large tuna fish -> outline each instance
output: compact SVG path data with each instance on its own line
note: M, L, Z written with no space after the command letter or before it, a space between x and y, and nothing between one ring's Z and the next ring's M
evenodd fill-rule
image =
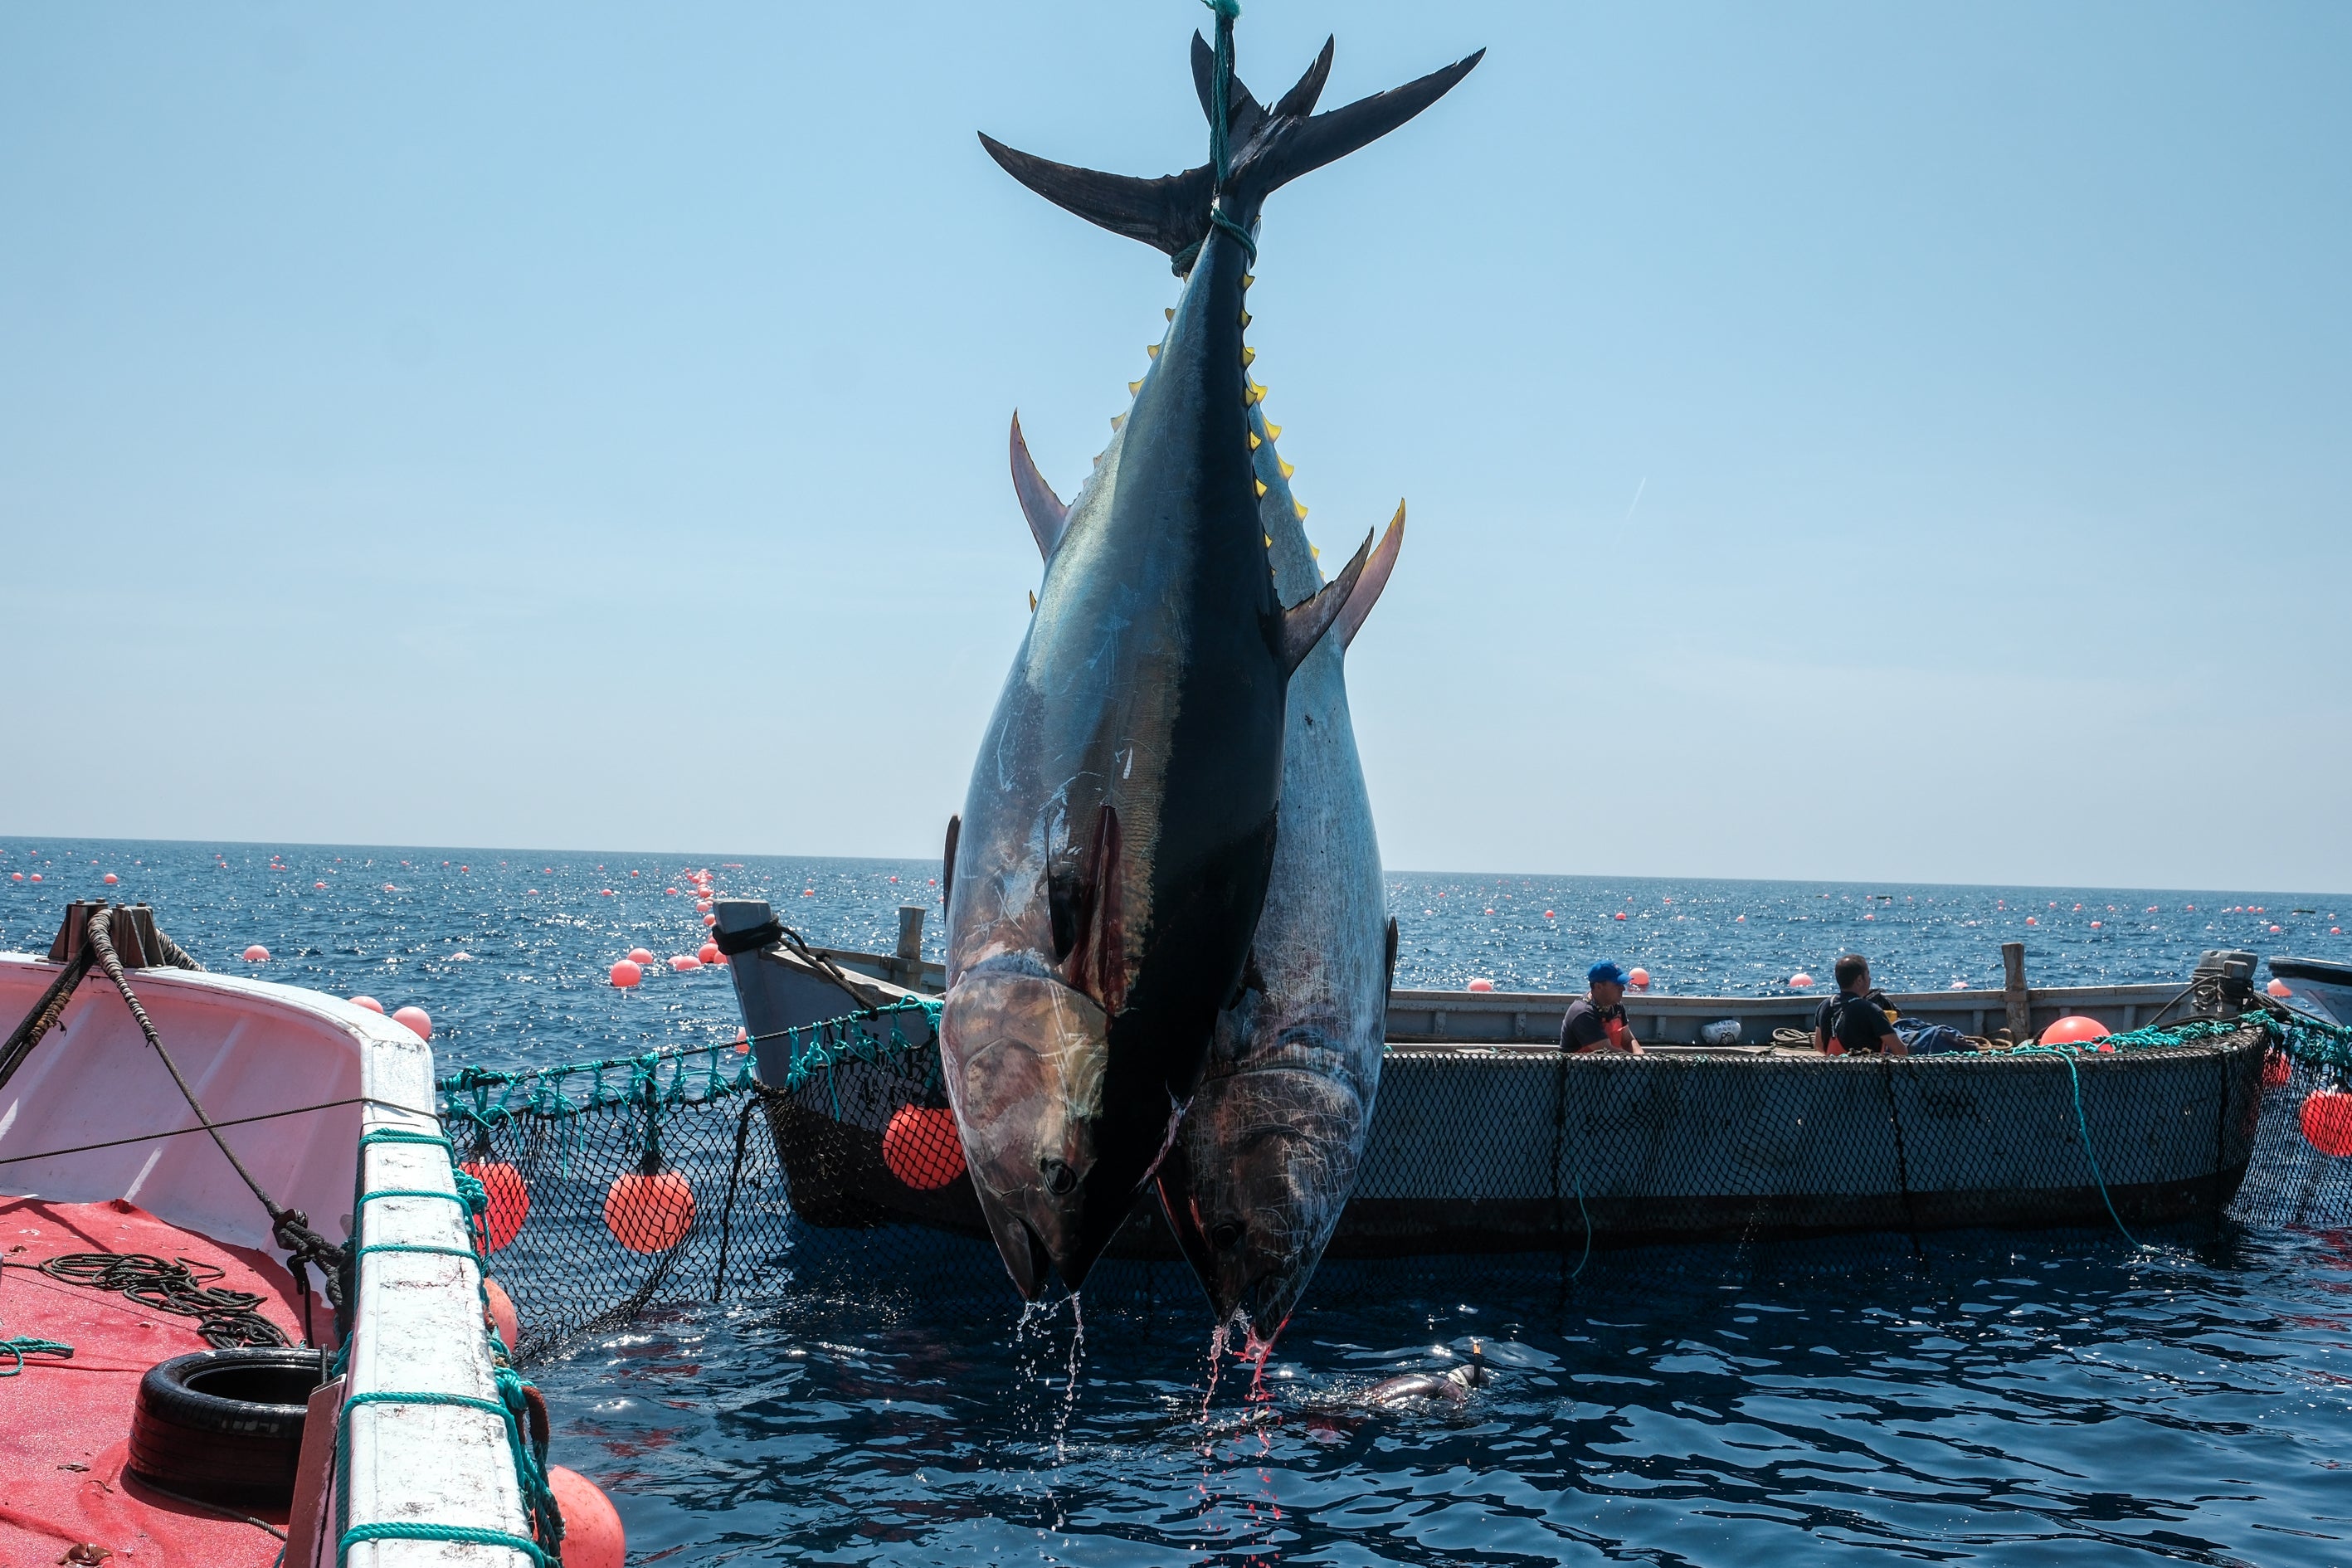
M1206 1069L1157 1178L1163 1211L1223 1325L1237 1320L1258 1343L1271 1343L1311 1278L1353 1188L1378 1086L1395 949L1395 922L1387 919L1377 840L1350 721L1341 656L1388 581L1402 538L1402 505L1329 635L1301 663L1288 687L1276 851L1239 1000L1220 1013ZM1286 604L1308 600L1324 586L1263 405L1251 409L1261 517L1279 595ZM1015 492L1043 551L1058 533L1066 512L1031 459L1016 418L1011 442ZM1097 471L1115 467L1117 452L1107 452Z
M982 140L1015 176L1072 212L1166 249L1188 277L1165 337L1104 462L1069 512L1052 549L1036 609L982 743L947 855L949 986L940 1037L947 1081L983 1213L1017 1288L1034 1300L1050 1266L1076 1289L1157 1168L1202 1073L1219 1009L1238 989L1274 856L1287 679L1346 607L1371 543L1324 591L1286 610L1277 595L1260 520L1243 300L1262 200L1277 186L1381 135L1434 100L1476 60L1319 117L1311 113L1331 58L1328 44L1303 80L1269 110L1214 67L1204 76L1203 102L1226 101L1224 155L1215 165L1151 181L1055 165Z

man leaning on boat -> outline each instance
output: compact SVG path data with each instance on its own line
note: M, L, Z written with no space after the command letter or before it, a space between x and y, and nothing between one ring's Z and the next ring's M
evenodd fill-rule
M1612 960L1596 963L1588 973L1588 995L1574 1000L1566 1010L1559 1047L1568 1052L1621 1050L1641 1055L1641 1047L1631 1032L1622 999L1630 976L1625 970Z
M1885 1005L1884 997L1873 994L1868 962L1859 954L1848 953L1838 958L1833 972L1840 994L1824 1002L1817 1013L1813 1041L1816 1049L1826 1054L1884 1054L1896 1057L1908 1055L1908 1047L1895 1028L1895 1013Z

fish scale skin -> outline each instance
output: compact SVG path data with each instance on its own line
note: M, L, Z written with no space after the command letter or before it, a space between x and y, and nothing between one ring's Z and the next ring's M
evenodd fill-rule
M1220 1016L1209 1063L1157 1182L1164 1207L1222 1322L1242 1311L1261 1342L1272 1338L1303 1293L1352 1191L1378 1088L1386 1018L1385 896L1374 825L1352 731L1339 640L1327 637L1294 672L1288 694L1282 802L1276 852L1253 953L1265 988ZM1316 592L1322 581L1260 408L1255 411L1256 477L1266 484L1259 515L1281 598L1294 604ZM1243 1225L1241 1247L1217 1247L1211 1237L1226 1221Z
M1265 892L1281 784L1286 681L1278 653L1280 603L1265 566L1240 363L1241 250L1223 235L1205 246L1112 451L1074 508L976 762L962 818L948 919L949 993L941 1036L949 1087L979 1193L1017 1283L1024 1274L1008 1219L1025 1224L1075 1288L1145 1186L1203 1066L1219 1005L1234 992ZM1055 859L1085 853L1103 805L1118 810L1123 848L1118 888L1123 1002L1095 1041L1068 1033L1086 1010L1054 1005L1046 975L1057 973L1045 875ZM1059 1160L1079 1173L1074 1191L1049 1192L1042 1161Z

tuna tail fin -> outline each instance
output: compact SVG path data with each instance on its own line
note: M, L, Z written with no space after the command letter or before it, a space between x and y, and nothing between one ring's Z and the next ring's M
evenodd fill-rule
M1363 543L1340 574L1310 598L1282 612L1277 652L1286 679L1338 620L1365 573L1374 537L1369 531Z
M1236 79L1228 78L1227 144L1232 148L1224 202L1229 217L1244 225L1254 221L1257 205L1273 190L1370 142L1417 115L1463 79L1483 58L1484 49L1434 73L1320 115L1312 113L1330 70L1333 43L1328 39L1300 81L1268 110ZM1120 175L1055 163L1010 148L982 132L980 139L990 155L1013 177L1047 200L1100 226L1139 240L1180 259L1180 271L1190 268L1186 253L1206 240L1212 203L1219 197L1214 170L1207 164L1153 179ZM1213 114L1214 55L1196 31L1192 46L1192 69L1205 113Z
M1068 510L1038 470L1026 446L1016 411L1011 425L1010 453L1013 486L1022 509L1044 559L1050 561L1066 527Z
M1339 616L1336 630L1343 648L1351 646L1355 636L1381 595L1394 566L1401 546L1405 519L1405 503L1401 500L1400 506L1372 554Z
M1417 116L1465 78L1483 59L1484 48L1455 63L1406 84L1318 115L1310 113L1328 76L1333 45L1328 44L1298 84L1278 102L1259 131L1236 157L1229 188L1237 187L1245 203L1254 203L1280 186L1366 145Z
M1016 180L1049 201L1096 225L1150 245L1173 257L1202 242L1208 231L1214 175L1207 165L1154 179L1118 175L1053 162L1014 150L981 132L980 139L989 154Z

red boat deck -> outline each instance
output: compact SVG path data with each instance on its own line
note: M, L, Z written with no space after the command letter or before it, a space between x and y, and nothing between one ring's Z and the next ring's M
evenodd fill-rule
M0 1380L0 1564L56 1564L77 1544L102 1548L110 1568L268 1568L280 1549L278 1539L254 1526L158 1495L123 1471L139 1380L152 1365L176 1355L209 1348L195 1331L194 1320L145 1308L115 1293L53 1279L31 1266L61 1254L90 1251L139 1252L214 1265L225 1270L218 1286L263 1295L258 1311L299 1342L301 1317L289 1274L267 1258L164 1223L130 1202L60 1204L0 1198L0 1336L55 1340L74 1347L70 1361L38 1353L26 1356L21 1374Z

